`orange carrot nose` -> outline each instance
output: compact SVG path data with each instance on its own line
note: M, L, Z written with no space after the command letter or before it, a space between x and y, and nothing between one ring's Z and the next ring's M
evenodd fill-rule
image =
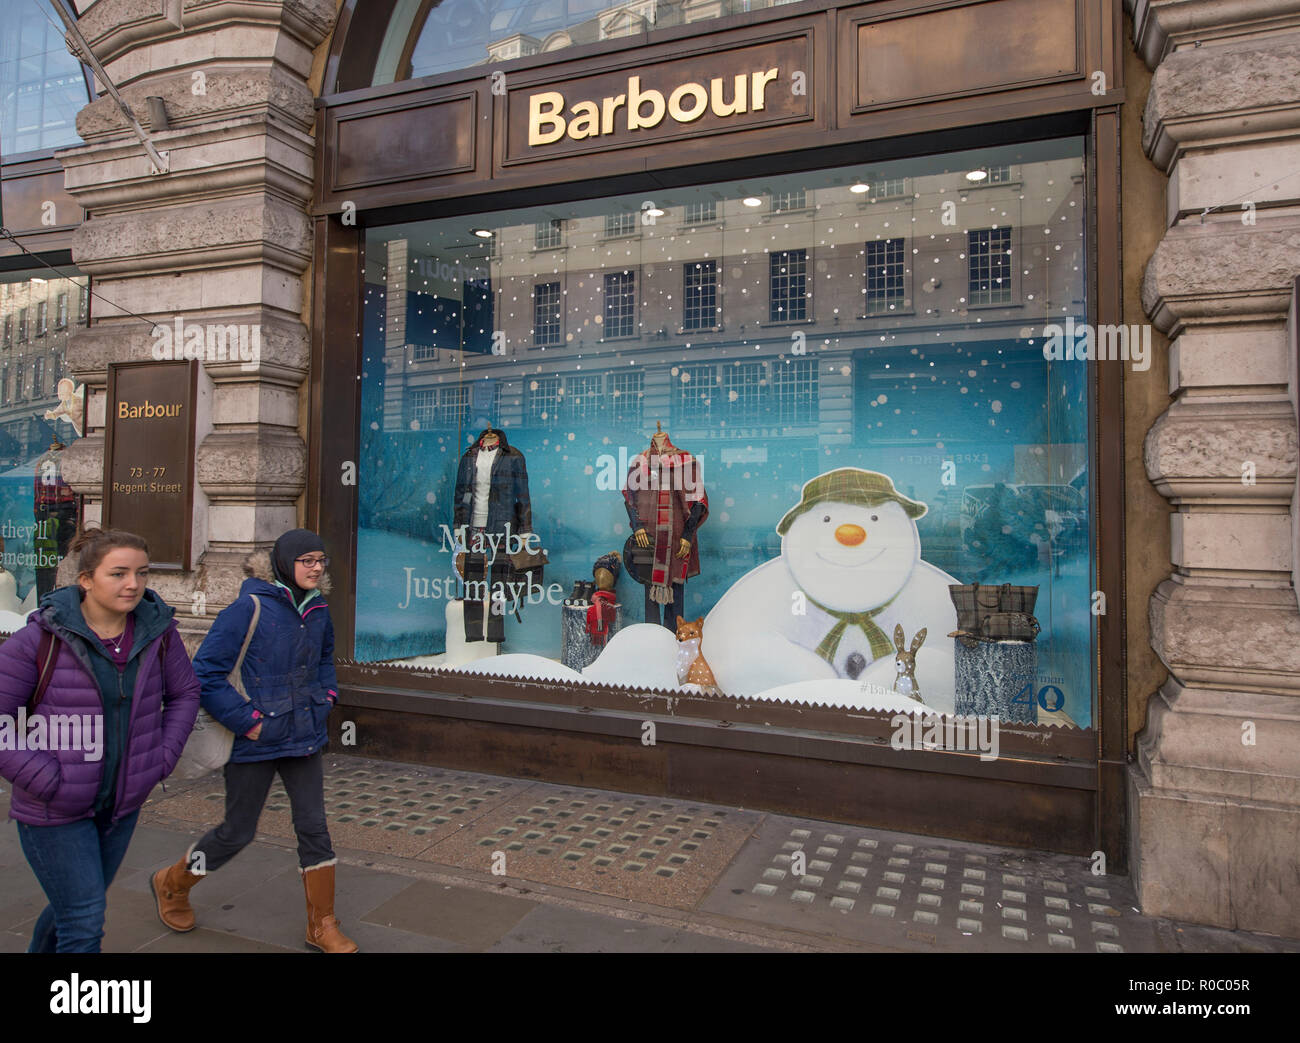
M866 537L866 532L862 527L852 524L842 524L835 531L836 540L847 546L855 546L863 542Z

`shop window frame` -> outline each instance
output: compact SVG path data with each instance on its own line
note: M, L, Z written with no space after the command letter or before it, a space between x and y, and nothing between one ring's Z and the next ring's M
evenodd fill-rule
M1067 763L1026 766L1022 780L1055 788L1057 794L1077 793L1094 807L1120 808L1119 818L1098 819L1095 840L1123 864L1123 749L1127 732L1125 685L1121 656L1124 647L1122 621L1103 618L1096 623L1099 646L1094 648L1093 717L1081 738L1096 743L1087 751L1068 736L1059 737L1068 746ZM1118 117L1112 112L1088 111L1081 131L1074 114L1041 118L1039 137L1078 135L1084 137L1085 177L1086 306L1091 322L1119 322L1118 229L1118 194L1109 181L1118 167ZM1120 377L1102 368L1090 374L1089 387L1095 421L1088 443L1093 482L1091 544L1099 585L1122 596L1124 581L1122 554L1124 539L1122 504L1110 491L1122 485L1123 444L1107 424L1119 400ZM356 254L364 254L360 231L339 228L336 217L320 216L317 260L322 261L330 242L342 241ZM555 701L555 694L542 694L543 686L520 682L480 682L465 680L462 686L485 696L503 686L540 705ZM313 396L318 400L357 394L354 377L339 387L340 374L334 372L326 383L320 384L322 368L315 368ZM405 694L392 696L413 708L436 696L437 680L408 687L407 681L393 680ZM355 677L343 653L350 647L350 630L341 653L341 675L350 695L371 706L360 672ZM337 491L309 474L309 518L333 499ZM359 277L355 266L343 273L335 268L317 273L318 285L333 286ZM772 173L792 173L833 163L806 161L804 157L786 161ZM610 193L605 182L599 179L566 189L593 198ZM328 449L318 430L312 436L312 451L332 463L340 448ZM328 336L315 331L329 329L326 322L314 326L314 358L321 360ZM582 686L565 697L605 705ZM325 296L316 304L318 314L328 311L325 301L356 309L352 300L337 301ZM784 720L778 708L763 708L764 714ZM967 781L988 773L974 765ZM1020 771L1009 763L988 771ZM1036 833L1031 842L1042 843L1043 833ZM351 608L342 609L350 626ZM1078 820L1076 803L1068 814ZM387 677L385 670L366 670ZM520 203L537 201L523 196Z

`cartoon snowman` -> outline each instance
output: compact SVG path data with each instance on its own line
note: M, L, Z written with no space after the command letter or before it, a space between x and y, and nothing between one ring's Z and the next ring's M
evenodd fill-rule
M892 678L895 649L889 635L900 624L909 640L922 628L945 635L956 628L956 613L947 587L958 580L920 558L921 546L915 520L925 514L928 507L897 492L889 476L855 468L842 468L820 475L804 484L801 501L782 518L776 530L782 537L781 556L750 571L731 586L704 620L702 647L722 692L748 696L800 680ZM952 689L951 660L947 661L947 688Z

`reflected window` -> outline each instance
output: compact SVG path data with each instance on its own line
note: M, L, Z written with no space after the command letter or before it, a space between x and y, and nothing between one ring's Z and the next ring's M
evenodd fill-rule
M711 260L689 264L684 267L683 314L682 327L684 331L697 331L712 328L718 324L717 261Z
M550 249L559 247L562 241L561 230L561 222L555 219L536 223L534 231L534 246L538 249Z
M689 427L706 425L712 420L716 377L716 366L709 364L692 364L674 368L672 375L674 379L673 420Z
M792 190L777 192L772 194L770 210L774 213L805 209L808 205L806 192L802 189L792 189Z
M807 273L807 250L801 249L772 252L770 256L770 291L769 320L773 322L804 320L807 316L806 279Z
M879 199L896 198L903 197L906 193L906 180L901 178L876 179L872 191L872 199Z
M968 232L969 287L970 303L974 305L988 305L1011 302L1012 298L1011 275L1011 228L995 228L994 229L972 230Z
M485 5L478 0L449 0L433 5L417 0L398 0L376 61L372 85L380 85L564 50L574 46L635 37L662 28L702 22L789 3L797 0L713 0L701 3L672 0L505 0Z
M534 319L533 340L534 346L546 346L559 344L561 339L561 287L559 282L550 282L537 285L534 290Z
M530 422L539 426L553 427L560 422L560 405L563 394L561 378L557 376L547 376L530 381L527 398L527 414Z
M642 400L644 392L644 373L638 369L630 372L617 372L610 374L609 386L610 422L620 428L640 427L642 420Z
M635 235L638 229L638 215L633 213L608 214L605 219L605 238L611 238Z
M709 201L689 204L684 209L683 221L688 225L696 225L715 222L717 218L717 206L715 202Z
M605 274L604 281L604 336L609 337L629 337L634 334L635 312L635 273L628 271Z
M866 261L866 312L870 314L892 310L902 304L904 297L904 241L901 237L865 243Z

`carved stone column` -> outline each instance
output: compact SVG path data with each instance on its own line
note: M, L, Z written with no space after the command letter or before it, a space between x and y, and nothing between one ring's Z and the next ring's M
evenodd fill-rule
M105 462L103 438L107 364L156 357L154 326L242 327L259 333L254 359L203 357L200 425L196 464L196 569L188 575L155 576L154 586L183 610L205 604L206 616L181 615L191 629L200 628L239 591L243 556L298 522L297 500L305 484L306 454L300 434L299 390L308 366L311 239L308 212L313 176L313 52L329 34L336 13L333 0L245 3L221 0L142 4L135 0L98 0L81 18L82 32L167 160L169 171L157 175L111 99L103 96L78 113L78 131L88 144L60 153L68 190L89 215L74 239L74 262L92 277L99 297L92 304L93 326L71 339L68 364L87 389L87 435L67 450L64 470L71 485L87 497L87 520L98 520ZM148 128L148 97L163 98L169 129Z
M1293 587L1291 502L1297 474L1297 423L1288 396L1288 312L1293 278L1300 266L1300 0L1125 0L1135 19L1135 46L1154 73L1144 115L1143 147L1168 178L1167 230L1145 270L1142 303L1155 325L1169 336L1172 405L1145 436L1145 466L1152 483L1172 504L1172 573L1156 590L1149 607L1153 647L1172 675L1151 699L1129 778L1132 864L1143 913L1292 936L1300 934L1300 619ZM1130 553L1141 553L1141 534L1129 533Z

